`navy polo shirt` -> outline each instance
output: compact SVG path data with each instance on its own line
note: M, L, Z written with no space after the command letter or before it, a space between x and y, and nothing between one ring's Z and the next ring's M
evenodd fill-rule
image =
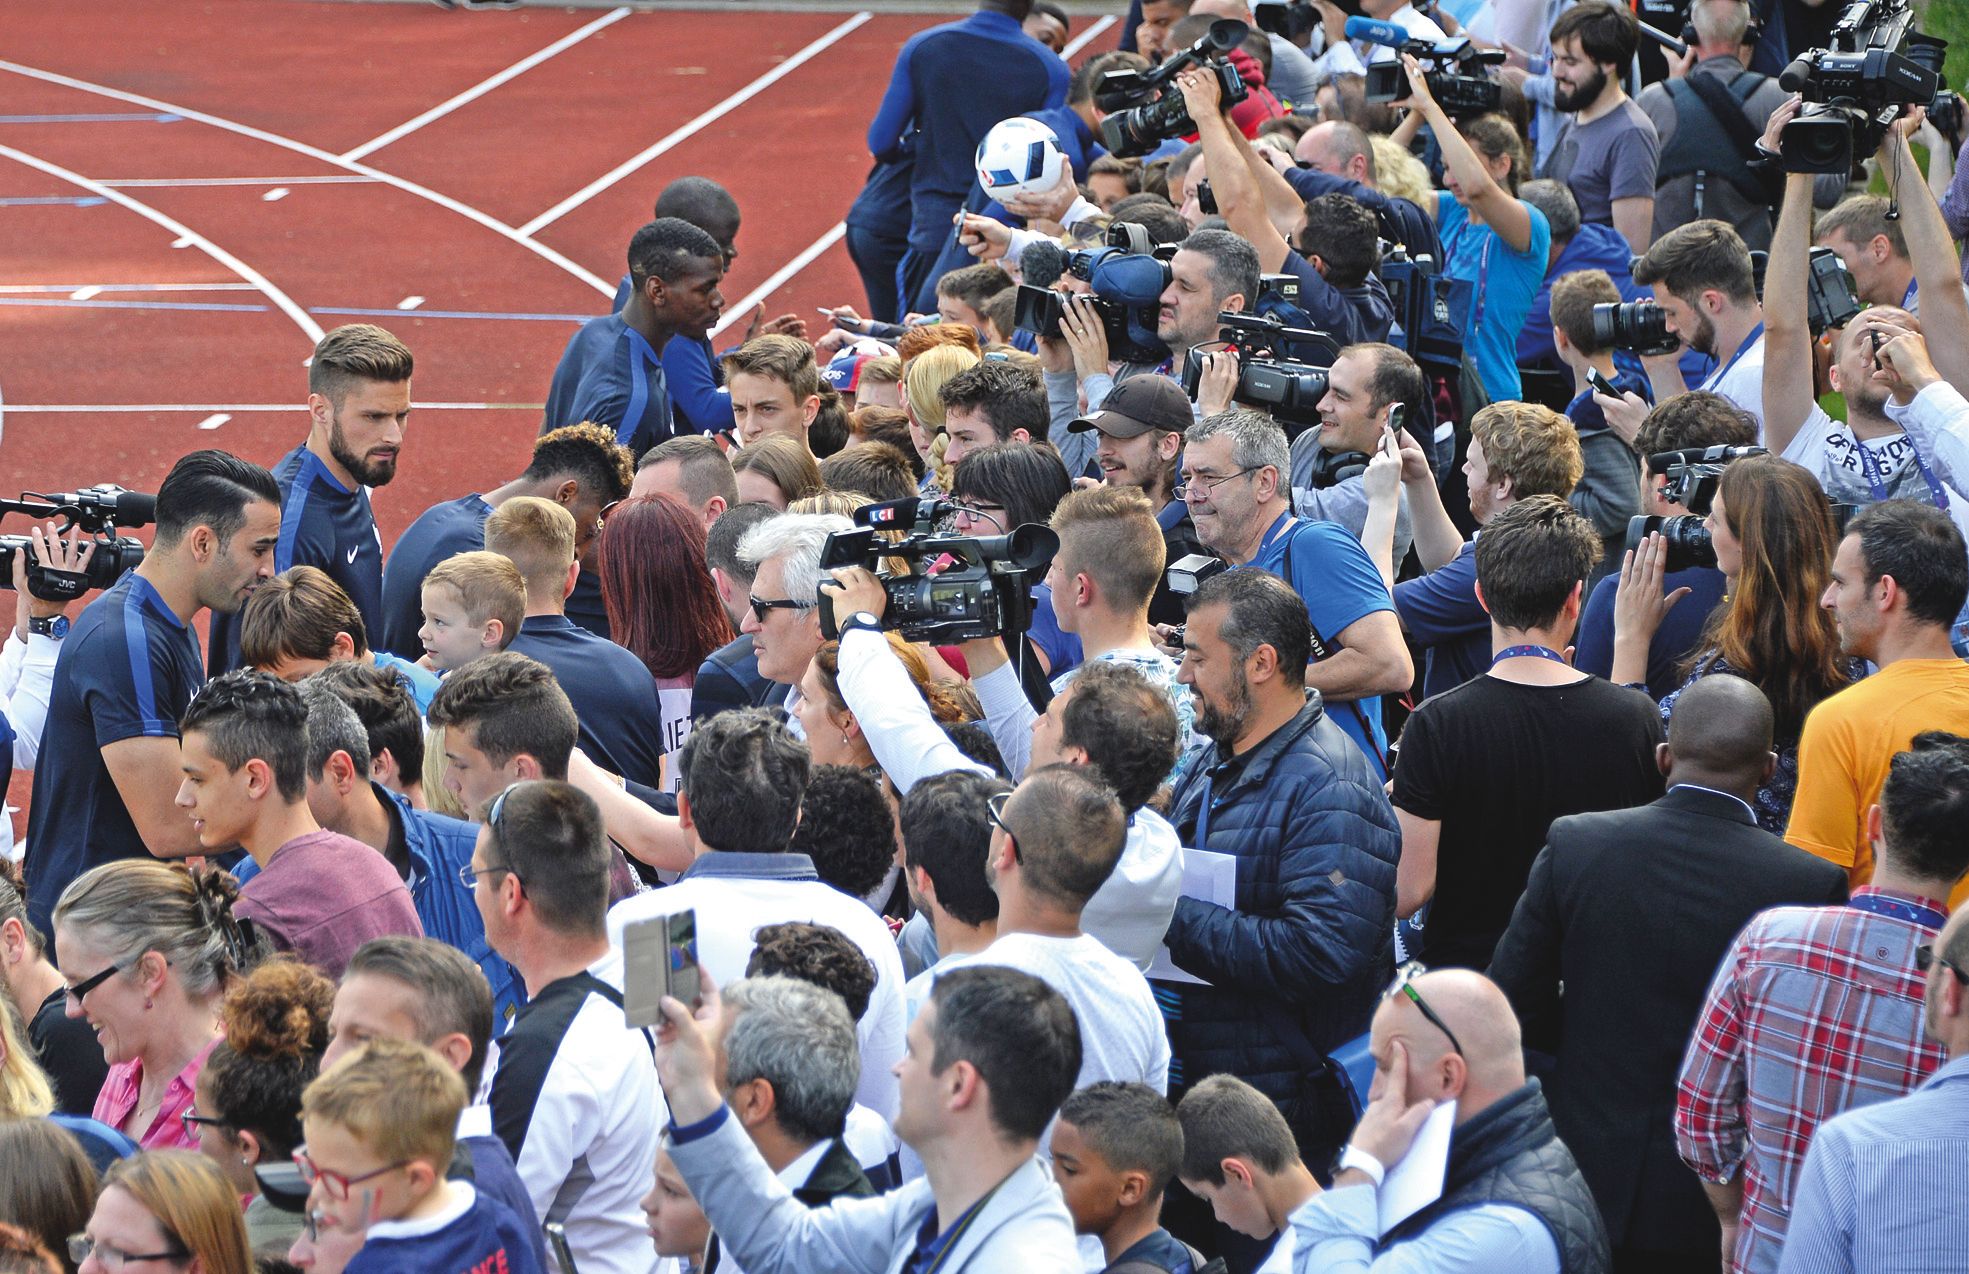
M180 717L205 679L197 637L189 625L181 622L147 579L132 571L90 603L76 620L57 657L41 749L33 776L26 862L30 920L45 933L51 933L50 915L63 890L87 869L117 859L147 857L149 853L112 780L100 750L113 743L137 737L178 738Z
M366 488L358 483L353 490L342 485L321 459L303 445L286 455L273 473L281 488L281 523L275 553L275 570L282 571L303 563L323 570L347 593L362 616L372 640L382 622L382 548ZM237 614L212 613L210 671L213 676L240 666Z
M1490 617L1477 598L1474 541L1465 543L1455 558L1434 572L1396 584L1393 597L1403 625L1425 653L1424 698L1452 689L1489 669L1492 658Z
M562 615L527 617L508 649L537 660L551 669L577 714L580 747L602 768L648 786L660 786L659 760L662 753L659 724L658 691L654 679L642 661L626 649L591 633Z
M541 433L586 420L614 429L618 440L637 456L675 434L666 377L659 352L618 313L602 316L585 323L571 339L552 377Z
M432 506L421 514L396 541L383 571L381 628L370 631L371 647L416 658L424 652L418 633L422 625L421 585L431 568L459 553L484 549L484 525L493 510L480 494L474 494Z

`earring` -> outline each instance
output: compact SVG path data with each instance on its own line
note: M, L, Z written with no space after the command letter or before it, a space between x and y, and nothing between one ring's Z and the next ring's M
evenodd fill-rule
M842 744L845 745L849 743L849 737L845 730L842 734L841 739Z
M152 1010L154 1006L152 1001L148 996L145 1001L145 1007L146 1011Z

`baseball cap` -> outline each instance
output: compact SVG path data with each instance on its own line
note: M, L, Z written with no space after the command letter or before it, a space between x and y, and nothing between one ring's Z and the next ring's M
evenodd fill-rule
M1194 421L1191 403L1177 382L1160 374L1142 374L1124 381L1109 392L1100 411L1069 423L1068 430L1078 432L1092 429L1117 438L1132 438L1153 430L1180 432L1187 429Z
M822 375L828 384L838 393L846 395L855 391L863 367L875 359L873 355L850 351L835 358L823 370Z

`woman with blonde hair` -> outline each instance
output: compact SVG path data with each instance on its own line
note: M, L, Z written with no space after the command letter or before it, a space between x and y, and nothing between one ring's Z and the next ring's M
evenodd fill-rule
M788 504L826 489L816 460L806 445L783 435L767 435L734 453L731 460L741 502L764 502L784 512Z
M933 347L905 362L903 385L904 410L910 422L912 443L927 464L926 485L934 476L936 490L948 490L951 467L942 461L948 440L944 432L945 412L941 399L941 390L946 383L981 360L978 354L959 342Z
M86 1228L69 1239L69 1252L85 1274L108 1274L144 1262L166 1263L189 1274L251 1274L254 1264L245 1223L232 1188L217 1166L203 1156L183 1151L152 1151L119 1162L111 1167Z
M232 875L207 867L195 873L180 864L133 859L104 864L81 875L65 889L53 913L57 958L67 983L69 1011L86 1019L95 1029L110 1071L94 1107L94 1117L152 1149L197 1146L180 1117L193 1102L197 1077L219 1036L219 1008L232 979L263 956L266 942L232 914L239 887Z
M47 938L31 921L18 866L0 859L0 990L10 994L25 1020L27 1043L54 1087L57 1109L71 1115L88 1116L103 1084L107 1067L92 1031L84 1021L66 1016L66 982L49 958Z

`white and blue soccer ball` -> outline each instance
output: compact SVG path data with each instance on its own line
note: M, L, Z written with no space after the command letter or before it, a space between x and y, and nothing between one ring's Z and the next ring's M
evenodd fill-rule
M1050 127L1034 119L1021 116L1007 119L993 126L982 139L975 153L976 171L982 188L996 199L1050 189L1058 182L1064 158L1056 135Z

